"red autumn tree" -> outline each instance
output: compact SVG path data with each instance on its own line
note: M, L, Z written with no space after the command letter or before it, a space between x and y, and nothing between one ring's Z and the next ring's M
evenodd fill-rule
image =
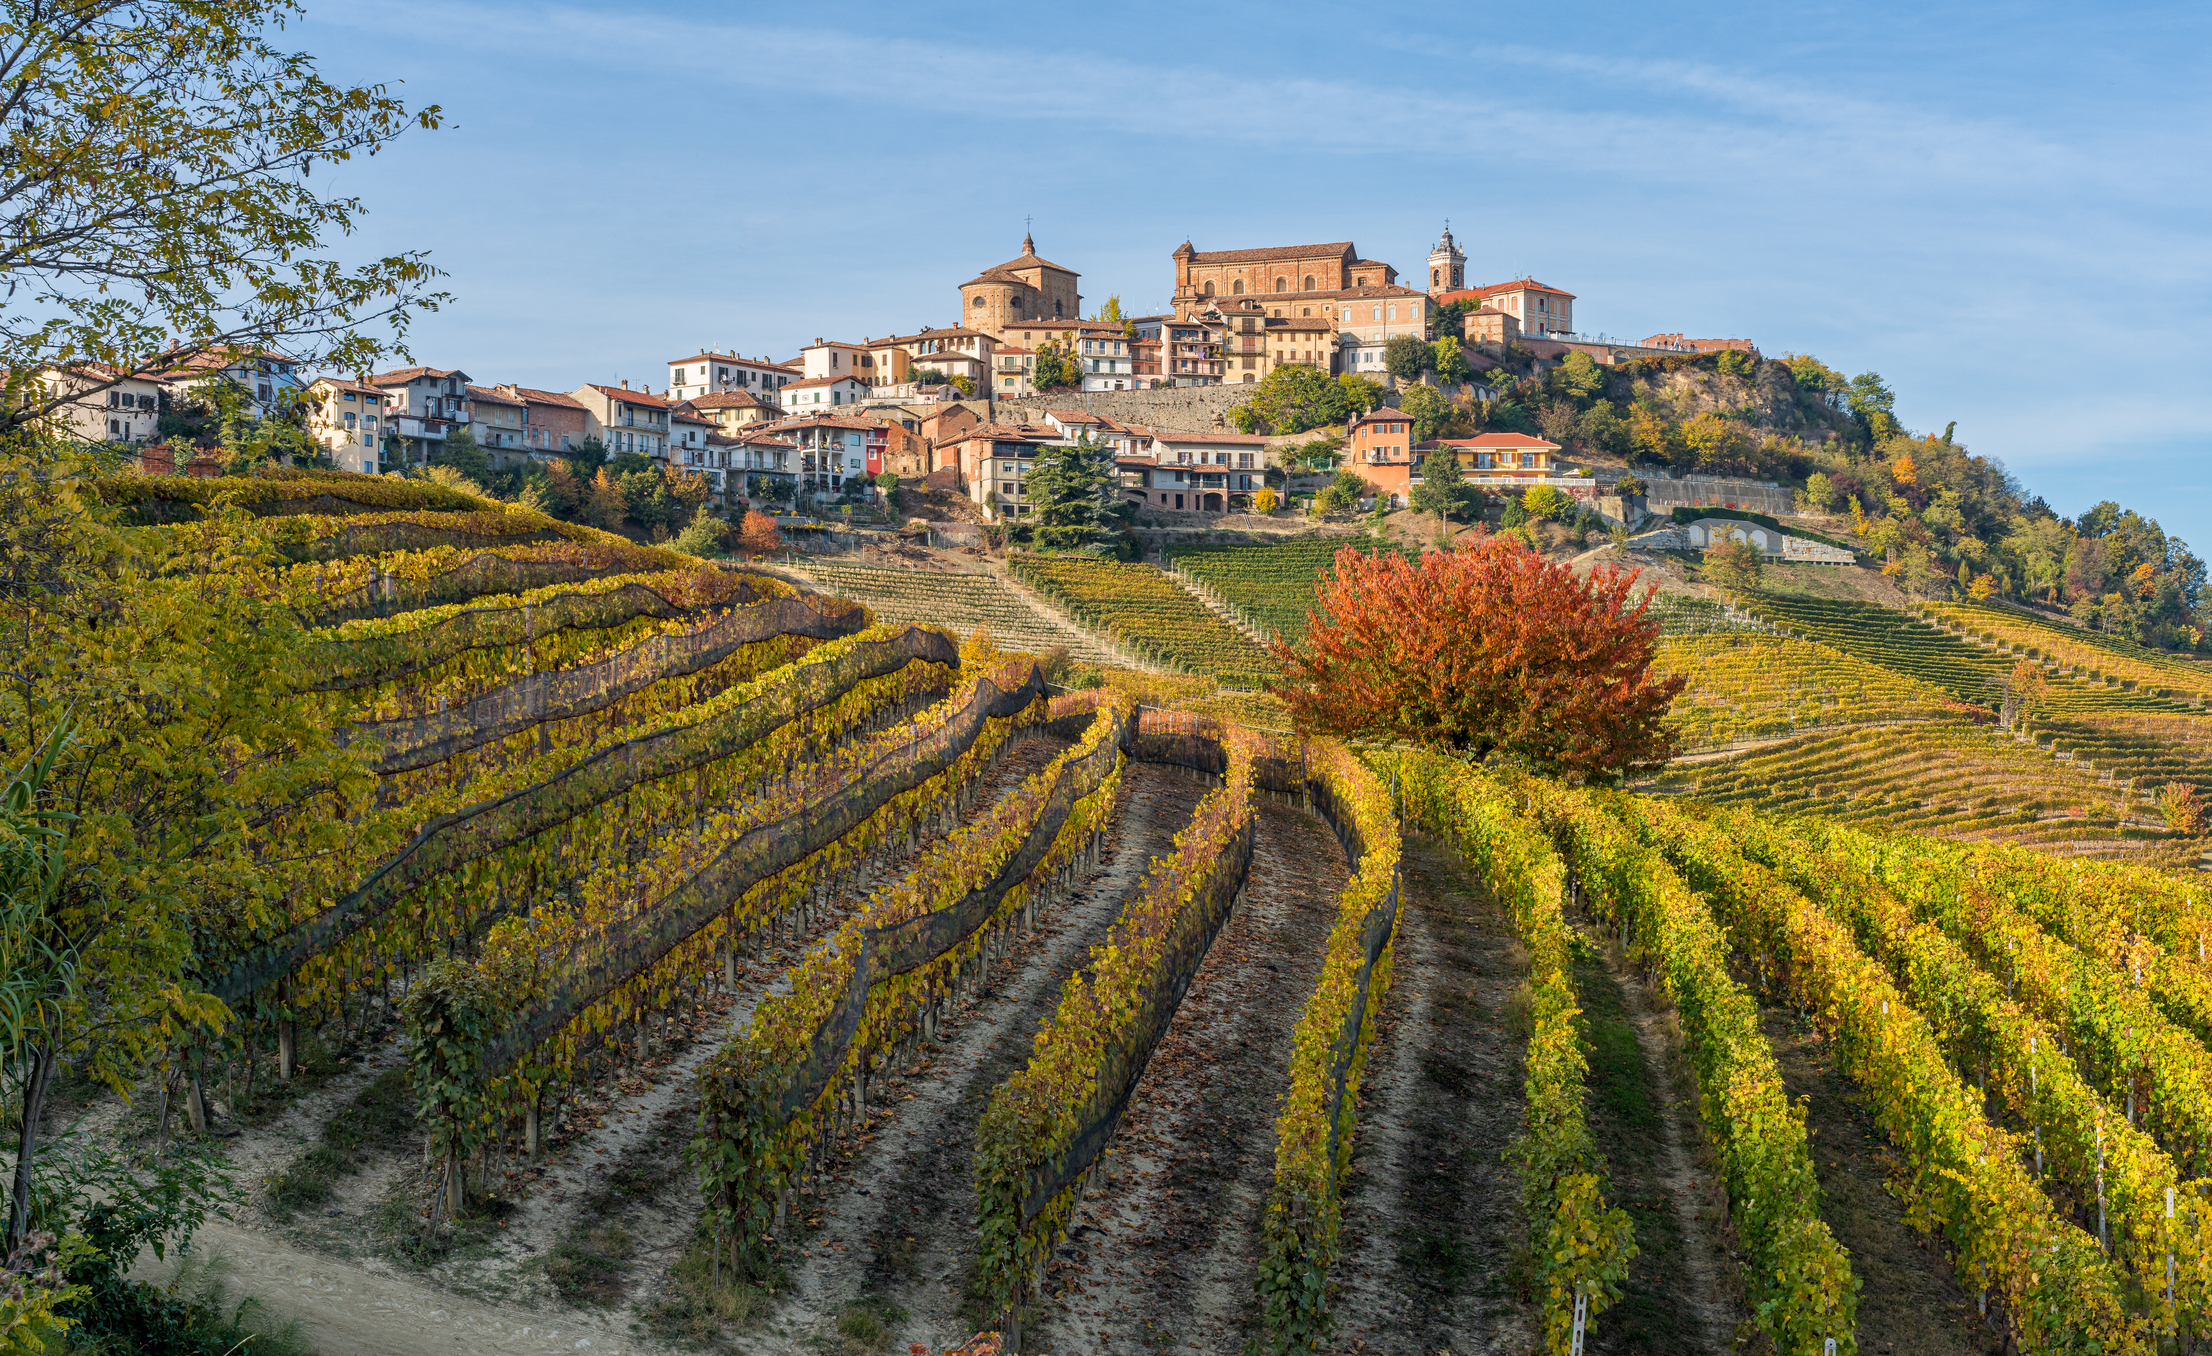
M774 518L756 509L747 509L738 528L738 551L745 555L771 555L783 549L779 530Z
M1585 579L1505 536L1465 550L1426 553L1417 565L1395 554L1370 557L1346 548L1319 589L1303 647L1274 646L1286 680L1277 690L1301 731L1424 746L1472 758L1503 752L1549 773L1584 781L1655 767L1672 755L1675 737L1658 723L1686 680L1680 675L1654 681L1648 672L1661 628L1633 593L1634 573L1600 569Z

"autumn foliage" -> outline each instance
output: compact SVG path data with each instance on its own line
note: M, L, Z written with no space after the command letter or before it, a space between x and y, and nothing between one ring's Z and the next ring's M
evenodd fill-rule
M1539 770L1584 780L1657 766L1673 754L1674 738L1659 722L1686 680L1679 675L1656 681L1648 674L1660 628L1632 593L1633 573L1602 569L1585 578L1538 555L1514 538L1500 538L1460 551L1427 553L1415 564L1394 553L1368 557L1350 549L1338 552L1332 576L1322 581L1303 647L1275 644L1286 681L1276 690L1302 732L1414 744L1476 759L1497 752L1518 757Z
M783 548L776 520L757 509L747 509L738 528L737 545L739 553L749 556L774 554Z

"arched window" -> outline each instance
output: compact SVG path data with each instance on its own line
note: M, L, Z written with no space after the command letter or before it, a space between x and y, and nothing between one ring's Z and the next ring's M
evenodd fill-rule
M1054 315L1055 319L1062 318L1062 302L1057 299L1054 303Z
M1242 280L1238 279L1232 283L1232 294L1237 295L1243 294L1244 290L1244 284Z
M1287 292L1288 288L1288 282L1287 278L1278 277L1275 281L1275 290L1278 294Z
M1440 280L1440 270L1432 267L1431 274L1431 281L1432 287L1438 284Z
M1204 295L1209 297L1215 295L1215 287L1213 281L1207 281L1204 286Z
M1303 280L1302 290L1309 291L1315 290L1315 281L1313 275L1306 275Z

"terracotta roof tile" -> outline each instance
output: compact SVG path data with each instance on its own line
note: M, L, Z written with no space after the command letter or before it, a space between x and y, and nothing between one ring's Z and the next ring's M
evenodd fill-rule
M587 384L589 388L615 400L652 408L670 408L670 403L665 397L620 387L613 387L595 384Z
M1342 241L1321 244L1207 252L1194 252L1191 260L1197 264L1222 264L1294 259L1346 253L1356 249L1352 242Z

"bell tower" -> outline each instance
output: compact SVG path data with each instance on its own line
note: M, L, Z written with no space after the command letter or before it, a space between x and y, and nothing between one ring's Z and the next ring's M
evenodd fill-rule
M1441 238L1428 257L1429 275L1427 290L1432 297L1465 288L1465 256L1458 247L1450 231L1447 219Z

